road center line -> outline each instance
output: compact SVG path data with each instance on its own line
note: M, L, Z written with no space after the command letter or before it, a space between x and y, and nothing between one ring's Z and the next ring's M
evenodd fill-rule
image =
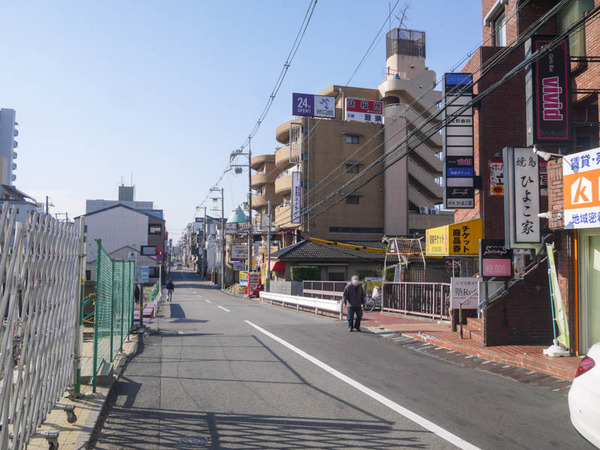
M277 336L247 320L244 321L257 330L276 341L317 366L344 382L367 395L387 407L433 433L445 440L462 449L473 450L479 450L479 448L446 430L430 421L382 395L336 370L330 366Z
M211 303L211 301L207 299L204 300L208 303Z
M218 307L223 310L229 313L230 312L232 312L226 308L223 307L219 305Z

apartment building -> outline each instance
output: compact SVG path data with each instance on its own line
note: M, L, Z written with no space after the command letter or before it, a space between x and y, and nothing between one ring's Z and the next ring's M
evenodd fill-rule
M341 241L379 241L383 235L408 235L423 234L426 228L452 223L452 213L439 210L442 199L440 180L443 165L439 156L442 148L439 134L421 140L417 128L422 122L437 113L441 94L431 90L435 83L435 73L425 66L425 33L395 28L387 34L386 78L378 88L367 88L333 85L321 91L317 95L335 98L335 118L298 117L283 123L276 129L276 139L282 145L271 155L262 155L252 158L252 168L257 172L252 176L253 207L258 213L254 231L260 226L264 228L267 199L272 201L274 227L282 233L284 246L293 241L284 234L297 230L306 235ZM351 107L362 102L380 109L363 117L353 113ZM292 212L293 197L302 205Z

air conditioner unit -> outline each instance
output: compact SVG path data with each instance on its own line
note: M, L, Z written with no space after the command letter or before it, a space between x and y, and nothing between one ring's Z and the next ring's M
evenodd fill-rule
M439 210L435 208L431 208L430 210L430 214L433 215L439 215Z
M429 208L426 206L420 206L419 209L419 213L422 214L428 215L429 213Z

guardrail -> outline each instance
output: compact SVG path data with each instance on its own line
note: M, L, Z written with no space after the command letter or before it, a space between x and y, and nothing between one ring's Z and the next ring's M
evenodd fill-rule
M323 312L334 313L338 315L341 320L342 316L341 301L333 300L323 299L272 293L261 291L260 294L261 301L267 301L272 304L276 303L280 304L284 307L289 306L295 306L299 310L300 308L313 310L315 314L319 314L319 311Z
M408 282L393 283L387 282L383 284L383 310L386 311L417 315L439 319L449 319L450 293L450 284L446 283L430 283Z

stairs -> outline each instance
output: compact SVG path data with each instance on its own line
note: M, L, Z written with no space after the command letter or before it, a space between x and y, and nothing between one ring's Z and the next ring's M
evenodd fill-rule
M467 324L465 327L463 324L463 338L470 339L479 344L483 346L483 319L471 318L467 318Z

